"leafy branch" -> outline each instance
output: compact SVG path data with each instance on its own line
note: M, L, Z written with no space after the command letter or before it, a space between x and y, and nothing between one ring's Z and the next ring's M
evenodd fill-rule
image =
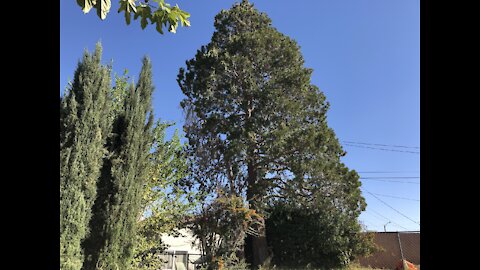
M125 20L127 25L130 25L133 12L134 21L140 17L140 24L143 30L149 24L156 24L156 30L161 34L163 34L163 28L167 27L169 32L176 33L180 21L182 27L184 26L189 27L190 23L189 19L190 15L189 13L180 9L178 5L172 6L163 0L152 0L158 4L158 6L156 6L149 4L149 0L138 1L136 0L120 0L119 2L120 6L118 10L118 13L124 12ZM104 21L111 8L111 0L77 0L77 3L85 14L89 12L93 8L95 8L100 19Z

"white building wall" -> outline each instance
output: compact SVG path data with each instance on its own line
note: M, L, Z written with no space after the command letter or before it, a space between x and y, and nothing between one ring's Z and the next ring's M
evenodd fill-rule
M167 234L161 234L162 242L169 246L165 252L165 253L170 254L162 256L164 259L170 261L161 269L182 270L187 270L187 267L184 262L186 256L189 261L188 266L188 270L193 270L195 265L191 263L198 259L201 252L200 250L198 241L196 241L192 234L190 230L183 229L179 231L181 235L177 237L171 236ZM183 255L185 252L190 256ZM195 255L189 255L194 253Z

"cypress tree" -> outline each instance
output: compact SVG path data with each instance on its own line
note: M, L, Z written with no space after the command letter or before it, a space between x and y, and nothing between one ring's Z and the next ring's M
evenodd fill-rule
M148 159L153 140L153 116L151 102L151 98L153 91L151 65L149 58L144 58L139 80L135 88L131 83L124 101L123 109L119 111L114 120L112 134L107 143L109 157L105 160L99 185L99 195L95 203L94 214L90 227L95 232L85 243L85 250L88 259L82 269L129 269L133 256L136 234L137 223L139 219L144 185L148 172Z
M61 130L60 135L60 270L79 270L82 266L84 259L84 255L81 248L81 243L88 233L88 225L91 215L91 209L96 196L96 186L100 173L104 151L104 146L109 127L108 121L104 116L109 114L109 101L107 95L110 88L110 69L100 64L102 50L101 45L97 43L95 52L91 55L86 51L75 72L73 84L61 100L60 126Z

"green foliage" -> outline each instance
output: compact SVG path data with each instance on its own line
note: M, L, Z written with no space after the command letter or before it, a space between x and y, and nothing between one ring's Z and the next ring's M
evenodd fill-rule
M202 253L206 256L206 265L211 269L217 269L228 265L232 266L243 263L237 258L237 254L241 253L243 246L246 233L261 225L263 221L262 217L253 210L247 208L242 198L234 195L225 195L223 191L218 191L219 196L212 202L204 204L200 213L192 219L188 225L197 239L200 240Z
M154 130L154 142L153 149L150 156L150 165L147 180L143 189L144 191L142 204L142 208L143 219L138 223L137 242L135 249L135 256L133 262L134 267L141 269L158 269L162 267L163 263L157 255L163 251L165 247L160 238L162 233L178 234L178 229L182 227L185 220L197 201L193 200L189 201L191 194L186 193L176 185L179 180L187 175L187 168L186 161L180 139L176 131L171 140L165 140L165 130L173 124L158 122Z
M157 122L154 126L151 105L151 97L153 90L151 79L151 65L149 59L144 59L139 81L135 88L130 82L126 69L122 76L115 75L115 87L110 87L110 67L100 66L101 47L98 43L95 55L85 54L76 71L74 82L69 84L64 96L60 97L61 177L61 269L157 269L162 263L156 255L165 248L159 238L162 233L176 233L195 204L194 197L178 187L177 182L188 174L185 154L177 131L170 141L165 139L165 130L173 124Z
M102 159L105 153L103 148L109 129L108 118L102 117L110 113L110 101L107 96L110 86L110 69L100 64L102 49L99 43L93 55L85 52L75 71L74 80L70 87L60 102L60 248L60 270L79 270L82 266L84 259L81 243L88 234L88 224L91 217L91 209L97 193L97 181L100 175L100 169L102 165Z
M189 19L190 15L189 13L180 9L178 5L172 6L163 0L154 0L158 5L155 10L151 10L156 6L150 5L148 0L136 1L138 0L119 0L119 5L118 13L124 12L125 20L128 26L131 22L131 16L134 15L134 20L136 20L140 17L140 22L142 29L146 28L150 20L150 24L156 24L156 28L159 33L163 35L163 27L167 27L169 32L176 33L179 23L183 26L189 27L190 23ZM78 5L81 7L84 13L88 13L93 8L95 8L100 19L104 20L109 12L111 7L111 0L77 0Z
M215 31L209 44L200 48L193 59L186 62L186 69L181 68L177 80L186 98L180 103L187 117L184 127L189 144L187 148L192 176L183 183L187 187L195 187L203 194L215 194L219 188L232 195L241 196L248 202L248 207L267 219L272 204L283 202L299 207L317 204L324 194L328 204L335 204L335 211L321 212L332 219L343 218L355 225L357 216L364 208L364 201L360 194L358 175L350 171L341 163L340 158L345 154L333 130L328 126L326 116L329 106L323 93L309 81L313 70L304 67L304 61L299 48L295 41L280 33L272 26L269 17L259 12L246 0L220 13L215 17ZM261 238L254 235L246 239L253 248L252 254L246 249L247 258L256 267L267 257L261 249ZM260 236L265 233L260 225L255 232ZM342 250L345 258L349 258L349 250ZM337 238L339 231L332 230L333 236Z
M219 264L219 269L228 270L249 270L250 268L248 263L246 263L244 259L240 259L234 254L229 255L231 256L223 256L221 260L220 259L221 264Z
M85 250L87 254L87 260L82 269L129 269L133 258L137 226L140 216L145 183L148 177L149 159L153 141L153 118L151 104L151 98L153 90L150 60L145 57L137 86L128 85L128 93L124 98L124 104L123 108L114 119L112 132L109 137L107 145L108 155L105 159L99 184L99 195L95 201L94 214L90 226L95 233L85 243Z
M364 256L374 251L373 236L363 232L358 220L360 213L365 210L366 204L364 199L361 195L359 176L355 171L351 171L337 159L329 160L317 163L319 161L306 159L292 169L306 172L302 178L294 178L283 190L277 190L276 195L269 200L269 215L266 222L268 243L273 254L273 264L283 267L310 267L326 269L343 268L347 266L359 256Z
M214 259L207 264L202 265L199 269L202 270L249 270L251 266L242 259L239 258L233 253L229 255L224 255L220 257L212 258Z
M346 213L337 208L332 201L326 200L324 202L306 206L298 207L281 203L276 204L270 211L270 215L266 222L268 243L273 253L272 263L278 266L300 268L308 266L315 268L329 269L347 267L356 257L369 254L373 247L372 235L361 232L361 228L357 221Z
M109 97L112 99L111 108L110 120L112 124L115 120L115 118L125 110L125 101L129 94L128 87L129 89L129 85L128 81L130 78L128 75L128 70L125 69L123 75L119 76L115 73L115 86L110 90Z
M272 265L272 260L271 262L272 257L268 257L258 268L258 270L270 270L277 269L276 265Z

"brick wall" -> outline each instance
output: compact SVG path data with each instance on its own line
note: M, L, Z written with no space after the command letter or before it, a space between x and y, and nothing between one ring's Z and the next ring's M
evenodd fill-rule
M370 256L357 259L361 266L376 268L390 269L394 269L402 258L401 254L400 245L401 244L404 258L412 263L416 265L420 265L420 232L375 232L374 243L384 250L371 254ZM399 241L399 236L400 238L400 244Z

